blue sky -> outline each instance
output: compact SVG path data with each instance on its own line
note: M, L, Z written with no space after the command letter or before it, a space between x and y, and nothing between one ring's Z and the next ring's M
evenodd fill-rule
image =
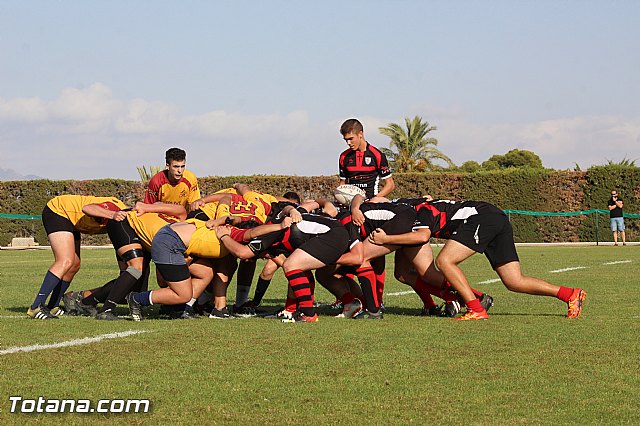
M346 147L337 130L343 121L354 116L364 121L366 138L377 147L389 144L376 128L419 114L438 129L431 134L439 140L439 148L458 164L468 160L481 161L514 148L534 150L549 168L568 169L627 159L640 159L640 28L640 2L632 1L268 1L1 1L0 6L0 154L5 168L55 179L137 178L137 165L163 165L164 150L175 145L188 151L188 167L200 176L268 174L328 175L337 173L337 155Z

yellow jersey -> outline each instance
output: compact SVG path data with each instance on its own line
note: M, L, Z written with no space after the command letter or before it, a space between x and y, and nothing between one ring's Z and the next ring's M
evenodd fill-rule
M145 197L144 202L148 204L153 204L158 202L181 205L186 208L192 202L201 198L200 192L196 176L191 172L185 169L179 183L172 185L167 176L167 171L165 170L158 173L152 177L145 192Z
M190 255L195 257L210 258L220 258L225 256L229 253L225 246L221 243L216 234L215 229L208 229L206 226L206 222L196 219L189 219L185 222L196 225L196 229L192 235L188 246L184 256Z
M140 238L142 245L146 250L150 251L153 238L160 229L168 224L179 222L181 221L177 218L161 213L145 213L139 216L138 216L136 211L130 211L127 216L127 220L129 224Z
M253 220L260 224L264 224L268 216L271 212L271 203L279 201L274 196L254 191L249 191L242 196L229 192L232 198L232 202L230 206L220 205L216 202L212 203L208 203L200 208L208 217L214 219L221 216L228 215L241 217L244 221ZM217 192L220 193L227 190Z
M75 195L63 195L55 197L48 202L47 206L55 213L70 220L76 230L82 233L89 234L97 234L106 232L106 226L108 219L89 216L82 212L83 207L92 204L97 204L106 209L113 211L119 211L128 207L120 200L114 197L102 197Z

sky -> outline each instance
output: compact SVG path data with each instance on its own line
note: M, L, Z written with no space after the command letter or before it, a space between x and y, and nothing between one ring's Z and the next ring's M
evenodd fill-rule
M138 180L137 166L164 166L164 151L173 146L187 150L187 167L199 176L228 176L270 174L309 176L338 174L338 155L347 147L339 133L340 124L349 117L362 120L367 140L375 146L388 147L388 140L377 128L418 115L437 129L429 134L438 140L438 148L457 164L472 160L480 162L513 149L529 149L540 156L546 168L564 169L640 159L640 1L548 1L304 0L170 1L0 0L0 167L53 179L116 178Z

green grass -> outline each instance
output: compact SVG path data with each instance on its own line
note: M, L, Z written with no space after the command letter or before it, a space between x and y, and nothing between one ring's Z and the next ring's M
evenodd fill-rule
M89 318L69 317L54 321L33 321L23 317L53 257L46 251L0 252L0 350L16 346L51 343L120 331L145 329L147 333L87 345L0 356L0 425L41 421L47 424L373 424L615 424L638 423L640 379L640 315L635 307L640 299L640 252L637 247L524 247L519 250L525 273L562 285L583 287L589 293L581 319L567 321L565 304L555 299L510 293L499 283L477 285L496 298L488 322L457 322L444 318L418 318L420 304L416 295L390 296L408 288L393 280L389 263L385 319L381 321L353 321L323 316L317 324L284 324L265 319L173 321L161 320L99 322ZM66 399L146 398L152 401L151 414L11 414L9 395L31 398ZM109 280L116 270L111 250L84 250L82 268L71 289L91 288ZM497 277L480 254L462 264L472 284ZM277 307L286 285L280 271L267 294L266 306ZM332 301L327 292L318 288L318 300ZM557 273L549 271L576 266L587 268ZM630 262L608 265L604 263L625 260ZM229 296L235 295L235 286L231 286Z

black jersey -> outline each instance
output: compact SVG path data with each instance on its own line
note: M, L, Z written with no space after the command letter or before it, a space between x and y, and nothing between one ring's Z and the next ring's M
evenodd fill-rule
M461 201L439 200L434 200L415 205L414 207L417 213L417 219L412 229L429 228L433 237L438 238L449 239L459 226L469 217L480 214L495 213L505 215L503 211L491 204L480 201Z
M350 212L343 213L339 218L342 223L346 226L356 229L362 241L371 234L375 229L381 228L388 234L403 234L411 231L416 219L416 211L409 205L401 203L390 203L364 203L359 207L365 218L363 225L359 227L355 226L352 221L352 217Z
M344 227L338 220L324 216L307 213L302 213L302 221L293 224L288 228L270 233L254 239L249 242L248 246L255 254L259 256L265 253L276 255L282 253L289 254L306 242L313 238L326 233L337 227ZM276 224L284 218L277 218L275 222Z
M380 179L386 179L392 175L386 156L378 149L367 142L366 150L361 152L350 149L345 150L339 157L339 175L340 179L344 179L346 183L354 185L364 190L367 198L371 198L379 192L379 183Z

